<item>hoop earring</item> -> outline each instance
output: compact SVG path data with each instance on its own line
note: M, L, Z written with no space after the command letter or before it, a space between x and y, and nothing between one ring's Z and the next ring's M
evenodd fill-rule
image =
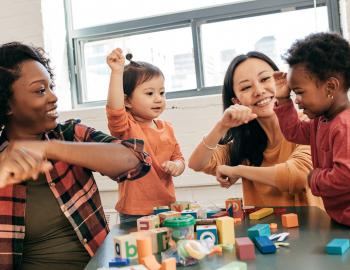
M331 99L335 98L334 97L333 95L329 94L326 96Z

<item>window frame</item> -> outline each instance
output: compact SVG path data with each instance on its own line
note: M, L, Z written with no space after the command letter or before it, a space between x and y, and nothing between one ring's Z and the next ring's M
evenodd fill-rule
M237 19L255 16L272 14L286 11L297 10L314 7L314 0L256 0L229 4L213 7L203 8L195 10L157 16L141 19L126 21L80 29L73 29L72 12L70 0L64 0L67 35L68 61L70 76L72 104L74 108L88 107L105 105L106 101L83 102L82 93L85 88L83 54L84 44L88 42L121 37L130 35L141 34L174 29L186 26L191 28L192 34L193 49L197 88L167 93L167 99L219 94L221 91L221 86L204 87L204 79L200 28L202 24ZM329 27L330 31L341 33L339 6L338 0L317 0L317 6L327 6Z

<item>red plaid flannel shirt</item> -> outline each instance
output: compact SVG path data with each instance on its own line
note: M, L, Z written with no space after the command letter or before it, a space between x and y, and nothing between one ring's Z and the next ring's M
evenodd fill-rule
M62 211L71 224L79 239L91 257L105 238L109 231L103 210L97 186L91 170L59 161L52 161L53 165L53 169L46 176L50 188L58 202ZM24 222L26 199L26 183L24 183L10 186L0 189L0 270L18 269L21 263L23 248L23 241L25 234L25 226ZM151 162L149 156L143 152L143 141L133 139L122 141L86 126L79 124L80 120L70 120L63 124L58 124L55 129L45 134L45 139L55 139L67 141L84 142L107 142L120 143L132 149L137 156L142 161L138 167L118 177L114 180L118 182L128 179L130 180L141 177L149 171ZM9 143L3 133L0 139L0 153L4 150Z

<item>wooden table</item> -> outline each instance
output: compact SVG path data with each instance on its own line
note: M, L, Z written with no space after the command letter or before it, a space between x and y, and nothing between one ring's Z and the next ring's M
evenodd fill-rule
M344 255L329 255L325 253L325 247L328 242L334 238L350 238L350 227L343 226L331 221L327 214L323 211L316 207L287 207L285 213L297 213L299 220L299 227L290 229L286 229L281 226L281 216L273 214L260 220L254 221L247 218L240 224L235 224L235 231L236 237L247 236L247 229L256 224L261 223L270 223L274 222L278 224L278 232L285 231L291 233L285 242L290 242L290 247L280 247L275 254L262 255L256 248L256 259L252 261L248 261L248 269L269 270L273 269L294 270L314 269L321 270L333 270L350 269L350 253L349 249ZM104 242L95 255L88 264L85 269L90 270L94 270L100 267L108 267L108 262L114 257L113 236L124 234L136 230L135 223L113 227ZM234 251L224 251L222 256L207 257L194 266L186 267L177 267L177 269L184 269L195 270L199 269L208 270L214 270L235 260L236 256Z

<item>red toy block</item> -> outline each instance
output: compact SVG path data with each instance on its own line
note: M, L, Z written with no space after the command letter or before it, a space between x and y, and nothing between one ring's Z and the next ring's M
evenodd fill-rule
M249 237L238 237L240 238L236 238L235 247L236 245L236 253L237 257L241 260L250 260L255 259L255 248L253 243L250 239Z

